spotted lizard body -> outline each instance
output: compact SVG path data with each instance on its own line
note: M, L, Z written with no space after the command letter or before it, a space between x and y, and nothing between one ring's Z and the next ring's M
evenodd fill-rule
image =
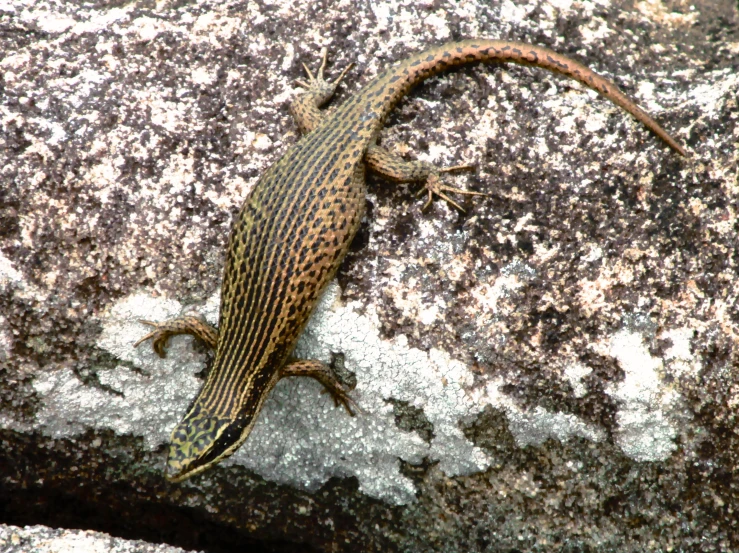
M156 328L137 343L152 338L155 351L163 356L167 339L176 334L193 334L215 349L215 361L203 387L172 435L166 474L173 482L198 474L233 453L246 439L268 394L279 379L288 376L310 376L322 382L337 402L352 412L353 403L345 386L335 379L330 368L318 361L294 359L291 355L299 335L325 286L333 278L358 228L364 212L366 189L364 174L367 167L396 181L424 181L429 196L438 195L457 206L446 193L459 191L441 184L440 173L446 170L421 161L408 162L376 144L378 134L393 106L416 84L449 67L476 62L506 61L541 67L578 80L633 115L681 155L686 151L612 83L580 64L548 49L523 43L489 40L469 40L435 47L415 55L381 72L353 97L327 115L318 109L331 98L344 73L331 84L322 79L325 60L316 78L308 71L307 91L293 104L292 111L305 135L262 175L245 201L234 222L228 244L221 296L219 329L215 329L197 317L189 316L162 323L148 323Z

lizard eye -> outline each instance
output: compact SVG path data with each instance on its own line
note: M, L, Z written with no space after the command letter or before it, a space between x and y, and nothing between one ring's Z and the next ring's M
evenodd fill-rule
M200 472L229 454L229 449L233 446L241 434L238 422L225 418L205 415L197 409L193 416L189 416L179 423L171 435L168 459L165 474L168 479L174 481L180 481Z

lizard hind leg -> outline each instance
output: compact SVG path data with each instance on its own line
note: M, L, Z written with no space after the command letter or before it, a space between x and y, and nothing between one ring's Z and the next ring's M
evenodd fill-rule
M434 196L438 196L462 212L466 211L458 203L451 199L447 193L484 196L489 194L460 189L443 184L440 174L453 171L474 169L473 165L463 165L444 168L439 168L425 161L408 161L380 146L373 145L368 150L365 156L365 161L370 169L396 182L424 182L424 187L419 191L419 195L428 193L428 200L422 209L426 210L433 200Z
M336 407L343 406L351 416L354 416L356 411L359 411L359 407L349 394L349 388L338 380L330 366L322 362L315 360L292 359L281 369L280 378L295 376L310 377L320 382L324 387L324 391L330 394Z

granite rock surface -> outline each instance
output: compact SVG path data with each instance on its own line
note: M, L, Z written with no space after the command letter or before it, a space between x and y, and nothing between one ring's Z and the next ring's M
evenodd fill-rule
M183 549L162 544L150 544L139 540L135 541L120 539L98 532L78 530L54 529L42 526L27 526L22 528L9 525L0 524L0 548L5 553L27 553L31 551L36 551L46 553L186 553Z
M0 4L0 493L0 522L86 529L188 549L278 551L731 551L739 549L739 440L735 425L739 393L739 223L739 7L731 0L599 0L324 2L147 0L79 2L13 0ZM361 416L349 418L311 381L287 378L273 391L250 438L232 458L197 478L175 485L162 477L168 436L201 385L213 356L189 337L172 339L166 360L134 344L147 330L138 319L162 320L194 309L216 323L225 244L233 215L261 173L300 137L287 109L304 62L315 68L322 47L330 51L330 75L355 62L333 104L341 103L388 64L431 44L469 37L504 38L541 44L577 59L613 80L691 151L683 160L626 114L578 84L538 69L496 65L462 68L425 82L397 106L380 138L383 144L405 156L445 165L474 165L475 171L447 174L448 184L489 194L462 198L465 214L437 201L425 212L414 185L396 185L370 175L366 218L335 283L330 286L299 344L298 354L333 362L354 379Z

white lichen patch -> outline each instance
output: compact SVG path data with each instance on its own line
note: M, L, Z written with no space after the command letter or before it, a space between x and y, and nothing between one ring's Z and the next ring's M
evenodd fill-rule
M717 113L721 110L723 103L730 100L739 86L739 75L733 72L729 69L724 69L713 72L712 77L706 81L697 84L689 94L690 102L698 106L703 117L715 117Z
M7 330L8 328L8 324L7 320L4 316L0 314L0 361L5 361L9 355L12 347L13 342L10 334Z
M548 439L555 439L563 441L573 436L584 437L593 441L601 441L605 436L604 430L585 423L574 415L554 412L550 411L538 406L531 410L524 410L519 406L508 396L504 394L501 390L505 383L502 379L497 378L488 382L484 388L477 389L474 393L482 405L486 403L503 410L507 416L509 430L521 448L530 445L539 446Z
M76 24L76 20L68 16L44 10L33 10L35 11L24 10L21 14L21 21L28 23L34 23L43 32L51 34L57 34L62 33L72 27Z
M661 0L643 0L635 4L636 10L653 21L665 25L680 27L691 25L695 23L699 15L699 10L692 9L686 13L681 13L680 11L668 9Z
M484 311L488 311L494 313L498 311L498 301L507 293L520 289L524 284L518 274L509 274L501 273L501 275L495 279L493 284L483 283L472 289L470 293L477 301L476 307L482 307Z
M674 441L678 433L675 421L671 420L670 413L678 406L679 394L664 384L662 376L664 369L663 360L651 355L641 335L629 330L621 330L605 342L594 345L594 349L600 353L614 357L618 362L625 374L623 381L611 384L605 391L621 404L616 417L618 428L615 438L616 442L626 455L638 461L659 461L667 459L676 448Z
M479 413L489 404L506 412L509 428L519 446L538 446L548 439L565 440L575 435L599 442L605 432L572 416L539 408L524 410L499 390L504 383L500 378L477 386L469 367L436 349L427 353L409 346L404 335L388 341L380 337L379 324L371 305L359 316L353 304L344 305L338 301L338 285L331 284L299 342L297 356L331 361L332 353L342 353L346 368L357 376L357 387L352 393L362 412L352 418L321 392L321 385L310 379L293 378L280 381L270 395L246 444L227 463L239 463L269 480L314 490L333 476L356 476L362 492L397 505L414 501L416 490L412 482L400 473L400 459L416 464L424 458L437 462L447 475L469 474L486 469L491 461L486 453L469 441L460 430L460 423ZM194 376L204 368L205 356L194 353L187 336L171 339L166 359L157 358L148 342L135 349L132 344L149 330L138 319L164 320L184 311L178 302L137 293L119 302L107 314L98 344L124 363L98 369L99 387L84 383L69 369L40 374L33 384L42 401L33 428L58 439L80 433L88 428L113 429L118 433L144 437L145 446L152 449L168 441L170 434L203 382ZM433 427L433 438L427 443L418 433L398 429L391 399L405 402L421 410ZM217 293L201 310L210 322L217 320L218 298Z
M21 273L15 269L12 262L0 252L0 286L6 285L12 282L16 283L21 281L22 277Z
M9 259L0 250L0 292L12 289L14 294L19 298L32 299L36 301L43 301L47 298L47 293L25 279L22 273L16 269L12 261Z
M606 21L600 17L593 17L587 25L580 27L580 31L587 42L592 42L596 40L603 40L614 34L614 30L610 29Z
M183 415L186 407L197 392L201 383L194 375L204 368L204 356L194 354L186 339L179 337L171 339L166 359L159 359L148 344L133 348L135 341L151 330L137 321L141 319L165 319L178 315L181 308L177 302L140 294L131 296L117 304L110 312L98 345L126 363L118 366L99 370L98 377L101 387L86 385L69 369L39 374L33 384L37 393L44 398L43 407L37 412L35 428L53 437L59 438L82 432L87 428L111 428L119 434L142 436L147 446L152 449L169 439L169 433ZM132 367L146 367L146 370L136 370Z
M587 392L585 385L582 383L582 379L592 373L592 369L578 362L575 362L565 367L564 374L566 379L570 384L572 386L575 397L584 397Z
M694 334L693 328L682 327L663 332L659 337L671 340L672 345L665 353L665 371L677 379L683 376L697 376L702 368L702 365L696 356L691 353L690 346L690 340Z
M468 440L460 430L460 421L471 418L490 404L506 413L509 429L520 447L538 446L550 439L564 440L576 435L596 442L605 439L605 431L570 415L539 408L525 410L500 391L505 382L499 377L476 385L469 368L439 350L424 352L410 347L402 334L391 340L380 339L379 324L371 304L360 316L353 305L342 305L338 300L338 287L332 283L302 337L296 352L301 357L330 361L333 353L343 354L346 368L356 374L358 385L352 394L363 411L353 419L321 393L321 385L309 379L287 379L280 382L271 394L248 441L227 463L239 463L270 480L313 490L333 476L356 476L364 493L398 504L414 501L415 485L399 471L399 460L417 463L426 457L451 476L484 470L491 462L487 454ZM91 428L104 428L143 437L149 449L164 444L203 382L194 376L204 368L204 356L194 353L186 336L171 339L167 359L158 359L147 342L135 350L132 344L149 330L138 319L162 320L182 313L180 303L137 293L116 304L104 319L104 330L97 344L125 363L98 370L99 387L82 383L70 369L39 374L33 384L42 401L33 427L59 439ZM701 368L690 351L690 329L665 331L661 337L672 341L663 359L652 356L638 333L623 330L594 347L599 353L616 358L626 375L623 381L612 384L606 392L619 401L616 442L628 456L640 461L665 460L675 448L676 427L671 415L680 397L661 380L665 370L675 375L694 374ZM518 261L504 268L494 282L482 285L472 295L493 316L503 296L514 293L535 270ZM406 402L419 409L433 426L433 438L427 443L418 434L398 429L390 399ZM562 371L577 398L588 393L581 380L592 371L587 365L571 364ZM6 259L0 266L6 285L23 281ZM217 321L218 297L216 293L202 310L211 323ZM442 247L441 258L450 253Z

